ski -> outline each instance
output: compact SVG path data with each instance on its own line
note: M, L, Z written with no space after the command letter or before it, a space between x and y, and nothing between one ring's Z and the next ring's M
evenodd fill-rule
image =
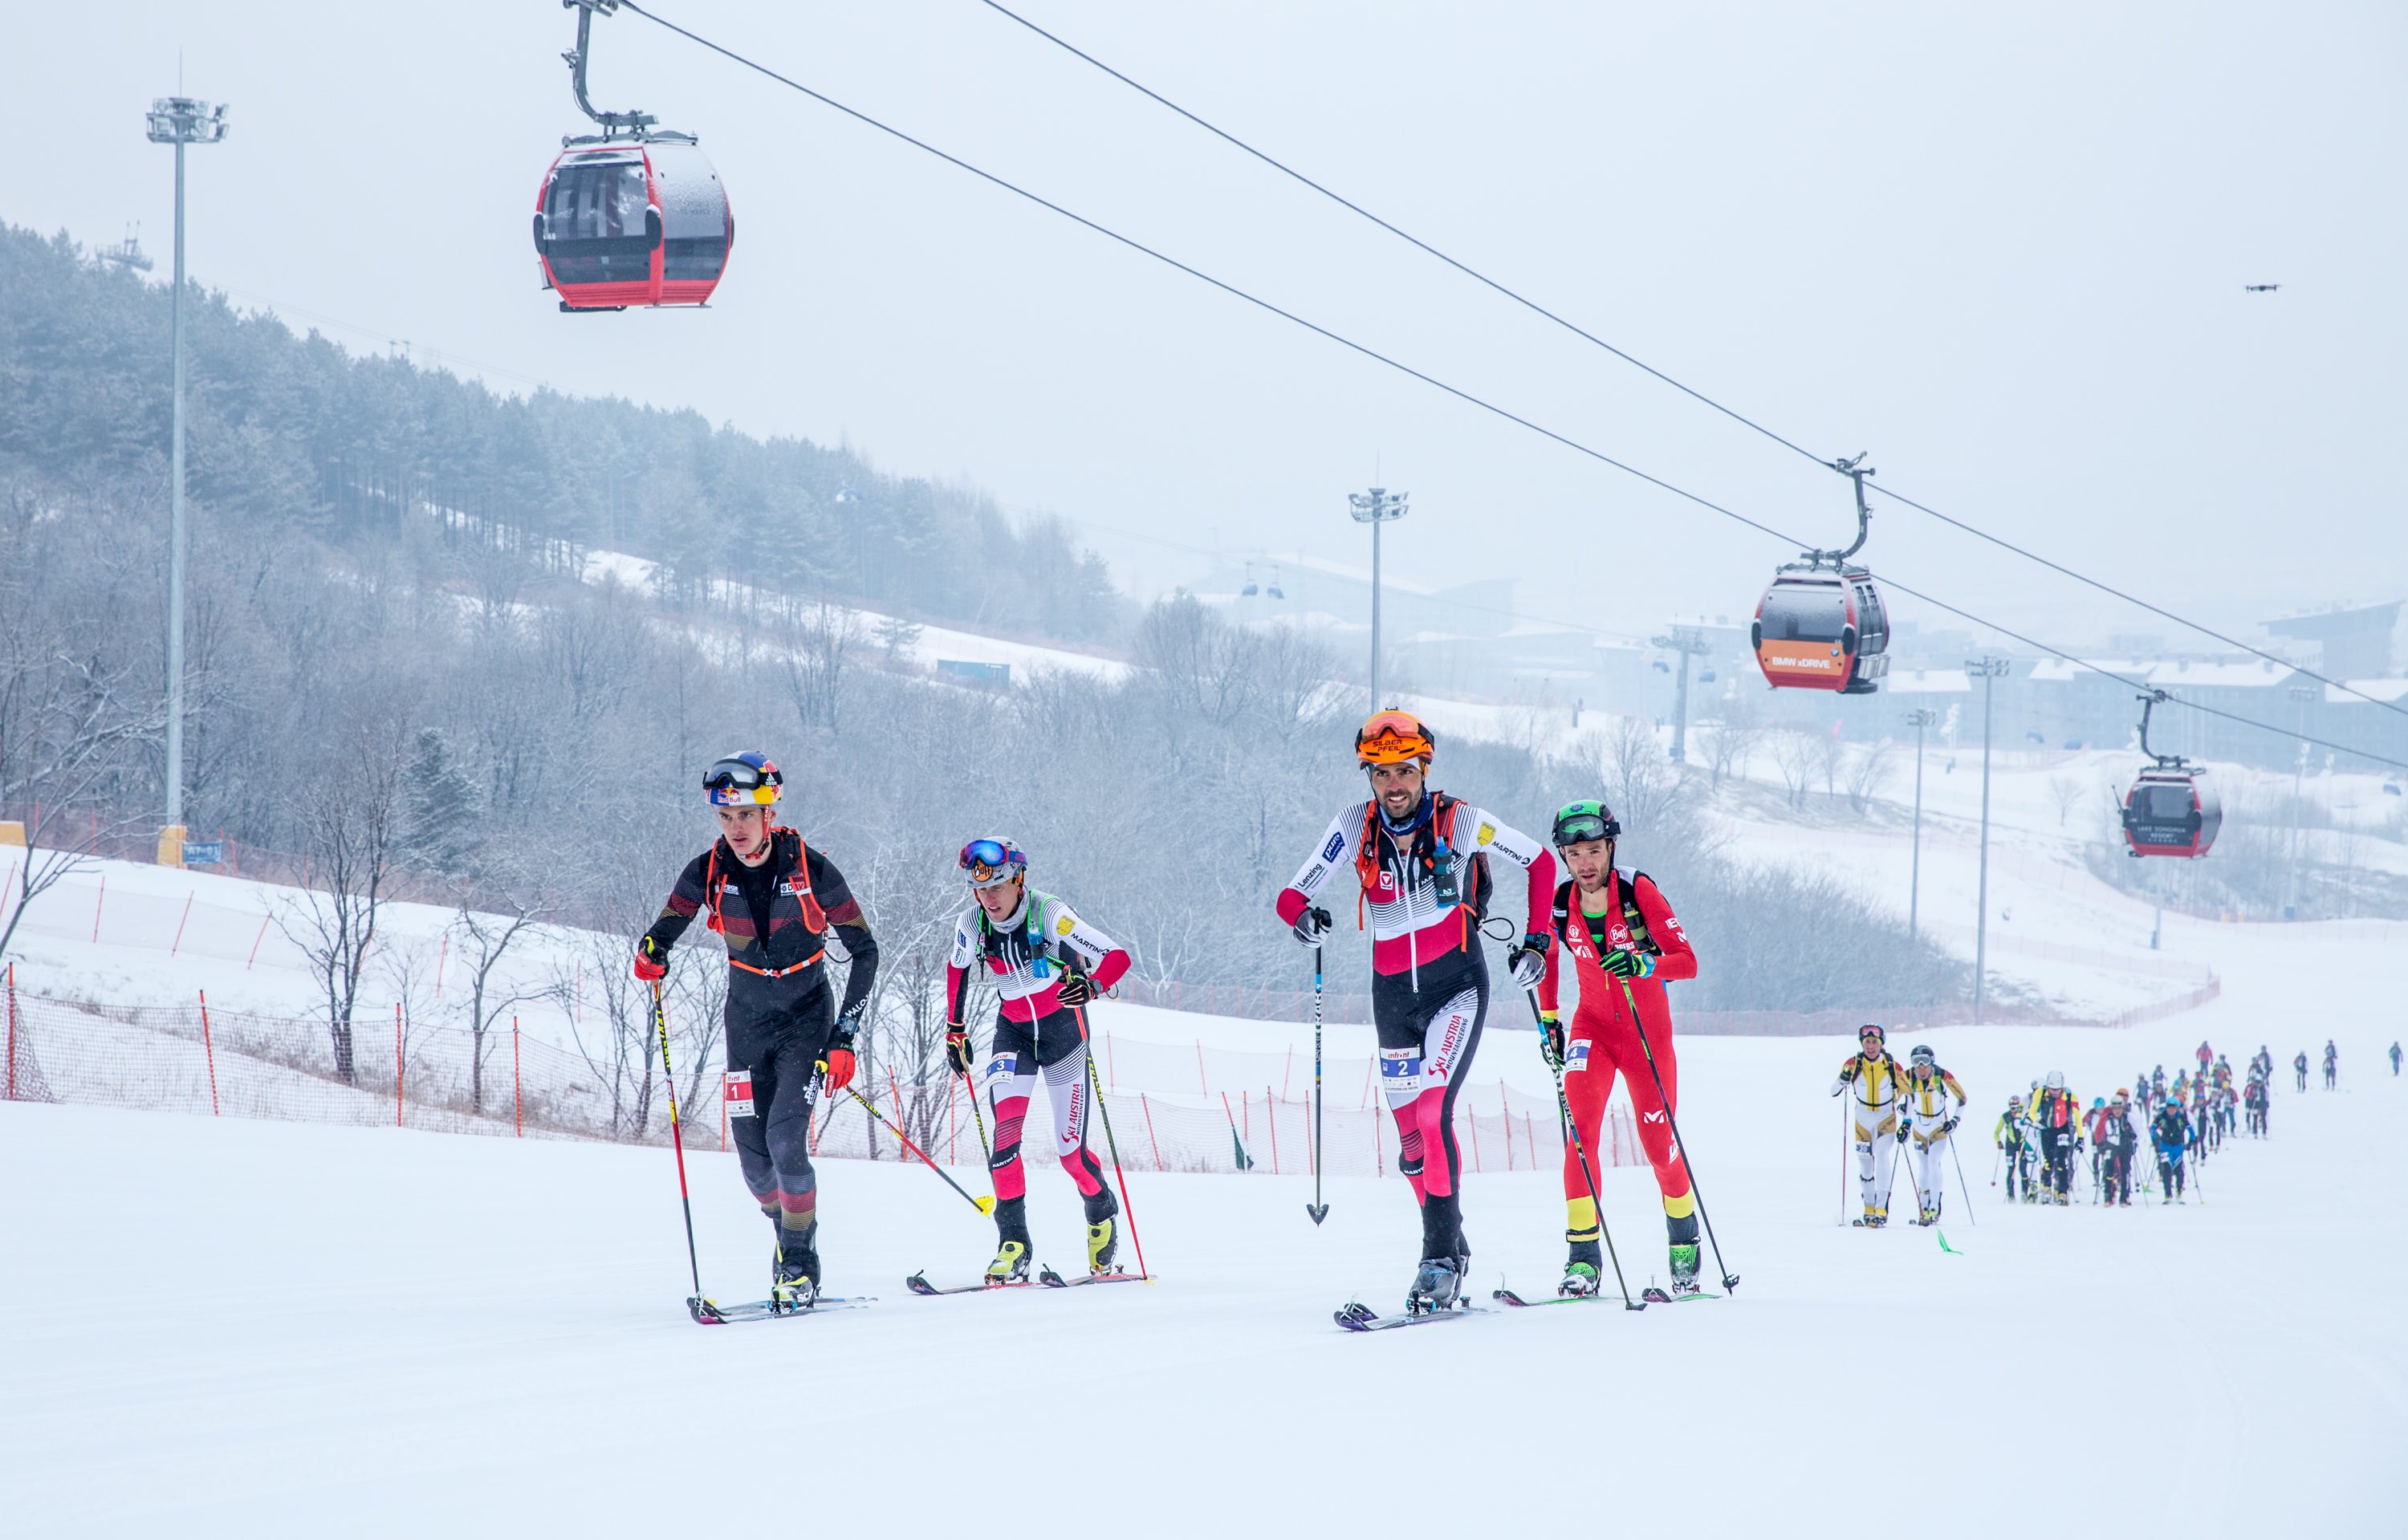
M1550 1305L1598 1303L1612 1299L1599 1293L1584 1295L1560 1295L1547 1298L1526 1299L1508 1288L1499 1288L1492 1291L1491 1298L1512 1307L1526 1308ZM1644 1302L1634 1302L1625 1307L1634 1311L1644 1308Z
M1372 1332L1468 1318L1472 1316L1496 1313L1483 1307L1460 1303L1451 1309L1430 1313L1414 1313L1396 1315L1381 1315L1360 1303L1351 1303L1333 1313L1336 1323L1352 1332Z
M1700 1290L1676 1294L1652 1285L1641 1290L1640 1298L1649 1305L1672 1305L1698 1300L1711 1300L1725 1297L1720 1294Z
M690 1297L686 1303L692 1319L698 1324L710 1325L811 1315L835 1310L864 1307L876 1302L874 1297L822 1296L810 1306L799 1309L781 1307L768 1299L723 1305L707 1297Z
M1060 1289L1088 1285L1129 1281L1151 1281L1150 1278L1118 1270L1067 1278L1049 1267L1040 1269L1038 1282L1043 1287Z
M982 1280L968 1284L940 1287L927 1282L924 1273L916 1273L905 1280L905 1286L913 1294L924 1297L976 1293L1031 1289L1042 1286L1038 1279L1025 1278L1010 1282L993 1283Z

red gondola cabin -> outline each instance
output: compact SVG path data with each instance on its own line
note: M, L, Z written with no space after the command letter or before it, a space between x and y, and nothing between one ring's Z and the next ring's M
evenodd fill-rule
M2220 797L2203 769L2158 766L2142 770L2123 802L2122 829L2132 856L2196 858L2204 855L2214 843L2221 823Z
M724 272L733 239L733 217L719 176L691 135L657 131L641 137L574 144L561 153L543 179L534 219L534 236L547 285L558 292L563 311L704 305Z
M1869 571L1852 567L1842 570L1786 570L1778 574L1761 599L1751 630L1751 641L1764 677L1771 687L1872 693L1887 669L1886 648L1889 636L1885 607Z

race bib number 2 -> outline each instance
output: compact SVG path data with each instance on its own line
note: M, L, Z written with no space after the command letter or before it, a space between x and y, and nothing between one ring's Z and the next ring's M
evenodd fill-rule
M755 1115L752 1078L750 1070L728 1070L724 1077L724 1099L725 1111L729 1117L752 1117Z

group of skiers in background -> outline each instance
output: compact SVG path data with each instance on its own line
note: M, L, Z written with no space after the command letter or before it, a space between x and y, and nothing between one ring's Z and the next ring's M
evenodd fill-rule
M2077 1164L2087 1153L2092 1203L2129 1207L2135 1191L2157 1194L2160 1204L2186 1202L2199 1165L2230 1135L2268 1136L2273 1059L2262 1045L2239 1086L2229 1060L2202 1041L2196 1054L2198 1069L2180 1068L2170 1083L2162 1064L2084 1109L2061 1071L2052 1070L2009 1099L1993 1128L1995 1188L2002 1176L2010 1202L2071 1205ZM1897 1161L1910 1156L1920 1225L1938 1223L1944 1202L1942 1148L1958 1125L1968 1094L1928 1046L1916 1046L1903 1065L1886 1050L1885 1028L1870 1023L1859 1031L1859 1051L1842 1063L1830 1094L1851 1092L1849 1131L1862 1215L1851 1222L1865 1229L1885 1226ZM2329 1040L2323 1050L2326 1089L2337 1083L2337 1048ZM2303 1050L2294 1061L2300 1091L2307 1088L2308 1056ZM2396 1043L2389 1053L2397 1076L2402 1055ZM1882 1156L1893 1141L1898 1146L1885 1172ZM2144 1143L2154 1162L2142 1159Z
M2100 1096L2073 1126L2072 1153L2089 1153L2094 1203L2126 1206L2131 1204L2137 1168L2141 1192L2156 1192L2161 1204L2186 1202L2200 1164L2240 1131L2258 1139L2268 1136L2272 1058L2263 1046L2249 1062L2245 1084L2236 1088L2230 1062L2203 1041L2196 1052L2198 1070L2181 1068L2170 1082L2162 1064L2136 1077L2137 1091L2118 1087L2112 1099ZM2065 1109L2071 1102L2060 1073L2052 1072L2045 1082L2034 1081L2029 1095L2013 1094L1992 1131L2010 1200L2063 1205L2071 1203L2071 1166L2059 1157L2067 1141ZM2155 1183L2138 1156L2144 1134L2154 1157ZM2296 1060L2304 1091L2306 1054ZM2336 1051L2327 1044L2329 1067Z

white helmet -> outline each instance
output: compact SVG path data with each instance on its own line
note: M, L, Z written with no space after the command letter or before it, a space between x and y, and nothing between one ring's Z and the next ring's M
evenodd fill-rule
M2060 1091L2065 1089L2066 1081L2062 1071L2052 1070L2045 1078L2048 1089Z

